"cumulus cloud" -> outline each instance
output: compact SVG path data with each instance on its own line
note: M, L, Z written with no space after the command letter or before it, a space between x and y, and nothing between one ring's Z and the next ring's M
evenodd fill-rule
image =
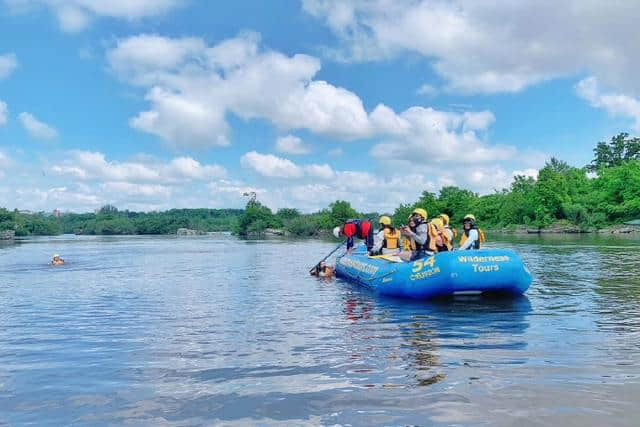
M306 165L304 169L307 176L313 177L321 179L326 179L324 180L335 178L336 174L331 166L327 164L312 164L310 165Z
M577 94L588 102L593 107L605 109L610 115L627 117L631 118L634 122L633 126L636 131L640 132L640 99L622 94L608 93L603 93L596 77L589 77L580 81L575 87Z
M412 107L399 115L380 109L379 127L385 129L389 136L387 141L374 145L371 151L373 157L386 161L404 161L426 167L435 167L446 164L481 164L507 160L513 157L516 152L515 147L488 146L479 137L478 132L485 131L494 120L494 116L490 112L460 113L438 111L431 108Z
M548 1L541 2L500 0L489 2L479 2L471 0L435 1L423 0L357 0L346 2L339 0L303 0L303 10L324 21L342 42L342 46L329 52L336 58L351 61L383 60L407 52L424 56L430 60L433 68L447 83L447 90L472 93L515 92L537 82L590 70L605 83L633 95L640 95L640 82L636 77L636 71L640 66L640 59L636 53L639 40L636 18L640 12L640 4L636 2L586 2L582 0L570 0L559 4Z
M0 80L6 78L14 71L18 64L15 54L10 53L1 55L0 56Z
M310 147L305 144L299 137L292 135L286 135L286 136L278 138L276 142L276 150L282 153L298 155L302 155L309 154L311 151Z
M173 144L194 147L209 147L228 145L230 129L226 119L228 112L245 119L267 119L283 130L302 129L347 140L367 137L370 133L368 116L359 97L350 91L313 78L320 68L319 60L311 56L299 54L290 56L260 48L258 34L246 33L210 46L198 38L170 38L153 35L141 35L121 40L106 55L111 68L119 77L130 83L147 89L146 98L150 105L149 110L141 112L130 120L131 127L154 134Z
M69 153L70 160L52 166L51 171L56 174L70 176L79 180L98 181L130 182L137 183L161 183L168 184L193 180L198 181L205 181L220 178L226 176L226 171L221 165L204 165L191 157L178 157L167 163L153 161L145 163L139 162L118 162L108 161L103 153L86 151L73 151Z
M107 17L130 20L134 20L162 14L186 2L184 0L65 0L4 0L5 4L15 13L26 13L46 6L55 15L62 30L68 32L77 32L86 28L95 17Z
M532 178L537 179L539 170L537 169L531 168L527 168L529 169L521 170L515 170L511 173L513 177L519 176L523 176Z
M437 94L438 93L438 89L431 85L427 84L423 84L418 88L416 92L418 95L429 96L433 96Z
M8 109L7 104L1 100L0 101L0 126L1 126L7 123Z
M268 177L289 178L298 178L302 177L304 173L302 169L290 160L282 158L269 154L261 154L254 151L251 151L242 156L240 161L243 167L250 168L254 170L261 175Z
M22 125L27 132L32 138L42 140L52 140L58 138L58 131L54 128L47 124L37 119L33 114L26 112L21 112L18 117Z
M274 178L283 178L292 179L311 178L315 180L320 179L324 180L331 179L336 177L336 173L329 164L316 164L298 165L290 160L269 154L263 154L253 151L245 154L240 160L243 167L252 169L259 174L265 177Z

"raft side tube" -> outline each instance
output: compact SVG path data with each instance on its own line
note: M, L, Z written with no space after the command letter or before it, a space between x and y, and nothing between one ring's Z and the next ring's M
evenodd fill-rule
M337 276L370 288L383 295L421 299L472 292L482 292L522 294L529 288L532 280L531 274L515 251L504 249L483 249L481 250L445 252L411 262L395 263L381 259L368 257L362 250L340 257L335 269Z

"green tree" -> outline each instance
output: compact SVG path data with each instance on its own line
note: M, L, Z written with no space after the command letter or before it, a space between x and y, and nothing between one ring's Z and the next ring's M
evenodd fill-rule
M330 210L331 221L334 226L342 224L349 219L353 219L359 217L358 212L352 208L349 202L339 200L334 202L329 206Z
M640 137L629 138L628 133L621 133L612 137L609 143L602 141L599 142L594 150L594 158L591 163L586 167L591 171L597 171L603 168L618 166L627 161L632 160L640 160Z
M267 228L273 226L276 220L271 210L267 207L261 204L260 202L251 200L246 205L244 214L239 219L236 231L238 234L243 236L254 233L262 233Z

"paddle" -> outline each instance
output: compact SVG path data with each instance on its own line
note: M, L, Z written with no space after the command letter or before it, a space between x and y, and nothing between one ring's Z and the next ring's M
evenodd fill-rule
M312 276L314 273L314 271L317 272L319 271L320 265L323 262L339 249L342 245L344 245L346 241L345 241L343 242L342 242L334 249L327 255L321 260L312 268L311 268L309 272Z
M398 254L385 254L383 255L379 255L369 256L369 258L382 259L386 260L386 261L399 263L404 262L398 256Z

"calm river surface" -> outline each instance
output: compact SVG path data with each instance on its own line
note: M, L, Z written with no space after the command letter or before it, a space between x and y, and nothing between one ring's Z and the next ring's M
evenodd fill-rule
M317 280L306 275L309 268L335 245L316 241L241 241L229 236L179 237L61 237L30 240L20 244L0 246L0 425L123 425L320 425L530 425L595 426L640 425L640 240L587 237L494 237L490 246L510 247L520 253L536 278L526 297L507 300L489 300L475 297L441 302L415 302L378 297L349 283ZM46 264L57 251L69 264L55 269Z

